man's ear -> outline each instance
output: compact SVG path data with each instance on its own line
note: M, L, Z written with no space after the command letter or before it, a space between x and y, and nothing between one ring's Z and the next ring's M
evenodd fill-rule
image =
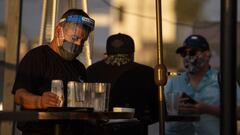
M205 55L210 58L211 57L211 53L210 50L206 50L208 51L205 51Z
M55 36L60 38L64 38L63 31L62 25L61 27L59 24L56 28L55 32Z

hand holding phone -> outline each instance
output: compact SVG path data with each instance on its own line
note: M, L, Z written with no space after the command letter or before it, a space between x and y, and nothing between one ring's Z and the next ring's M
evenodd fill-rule
M181 98L186 98L188 99L184 101L184 103L195 104L197 104L197 101L196 101L184 92L183 92L181 96Z

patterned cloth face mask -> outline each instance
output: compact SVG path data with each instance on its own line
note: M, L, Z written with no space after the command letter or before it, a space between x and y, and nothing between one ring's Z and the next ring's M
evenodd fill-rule
M186 68L187 72L191 73L189 74L194 74L200 71L203 66L205 65L206 61L202 58L201 57L202 55L201 54L197 56L196 55L194 56L186 55L184 58L184 67Z
M112 66L116 65L114 66L119 66L129 63L129 62L133 62L134 57L133 54L113 54L115 55L110 55L104 60L106 64L112 65Z

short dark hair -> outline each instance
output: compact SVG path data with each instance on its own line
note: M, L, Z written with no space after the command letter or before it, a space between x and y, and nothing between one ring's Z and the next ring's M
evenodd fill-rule
M61 19L66 18L69 16L74 15L80 15L86 17L90 18L89 17L88 14L81 9L71 9L67 10L62 16Z

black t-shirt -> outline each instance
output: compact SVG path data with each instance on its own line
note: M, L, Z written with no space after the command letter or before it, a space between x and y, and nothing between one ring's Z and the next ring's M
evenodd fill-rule
M86 78L86 70L83 64L77 60L69 61L65 60L59 55L55 52L47 45L43 45L29 51L24 57L20 63L18 67L17 73L15 81L12 92L14 95L17 89L23 88L32 93L36 95L42 95L44 91L45 92L51 90L51 81L54 80L58 79L63 80L64 86L64 94L66 95L67 88L66 85L68 81L76 81L85 80Z
M86 70L83 64L77 60L69 61L65 60L59 55L55 52L47 45L43 45L31 50L27 53L19 64L15 81L12 91L14 95L18 89L23 88L32 93L36 95L41 95L45 92L51 90L51 81L57 79L63 80L64 86L64 94L67 95L67 81L77 81L86 80ZM54 126L54 122L50 121L42 121L40 122L22 122L18 123L18 128L23 131L24 135L26 133L33 135L37 134L53 134ZM76 128L69 127L64 125L65 126L61 127L64 132L67 132L62 134L70 134L70 131L78 132L83 128L80 126ZM66 105L66 102L63 104ZM80 125L82 124L77 124Z
M136 67L140 66L142 64L134 63L136 62L132 62L119 66L107 64L103 60L100 61L93 64L87 68L87 80L90 82L102 82L111 83L112 85L113 86L115 82L121 74L122 74L128 70L133 68Z
M129 70L123 73L118 79L110 92L110 110L114 107L126 107L135 108L135 117L139 119L141 121L147 124L150 124L158 121L159 120L158 93L158 88L154 81L154 71L152 68L145 66L142 65Z
M131 107L135 108L136 114L135 112L135 117L149 124L158 121L159 112L158 107L158 90L156 85L154 81L154 71L151 67L134 62L132 62L119 66L114 66L107 64L103 60L94 64L87 68L87 80L90 82L106 82L111 83L109 108L111 111L113 107Z

